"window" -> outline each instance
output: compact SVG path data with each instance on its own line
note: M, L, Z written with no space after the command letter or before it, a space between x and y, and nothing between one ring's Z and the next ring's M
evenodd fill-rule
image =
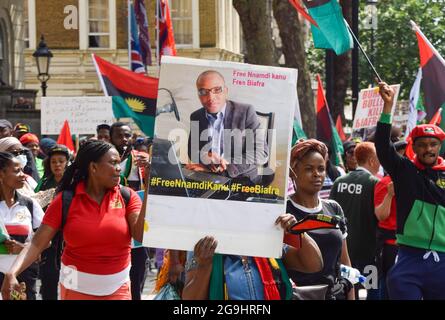
M89 0L88 11L88 42L90 48L110 48L110 35L109 0Z
M171 5L171 17L173 25L174 35L176 44L180 46L191 46L193 43L193 33L192 10L192 0L174 0L170 1Z

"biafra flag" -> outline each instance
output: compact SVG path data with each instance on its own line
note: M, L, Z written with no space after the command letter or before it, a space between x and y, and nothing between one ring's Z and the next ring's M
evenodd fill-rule
M430 41L426 37L415 23L411 22L418 41L420 60L420 65L422 69L422 88L424 96L425 107L427 115L426 116L427 120L431 120L431 119L440 107L445 107L445 61L436 49L432 45Z
M142 131L149 137L153 137L154 131L154 124L156 112L156 105L159 79L150 77L127 70L111 63L93 54L93 59L105 96L113 96L113 113L116 118L132 118Z
M332 119L326 99L324 93L322 82L320 77L317 73L318 90L317 97L317 111L316 115L317 119L317 139L325 143L329 148L331 152L331 157L330 159L334 165L340 165L342 162L342 155L344 152L342 142L334 124Z

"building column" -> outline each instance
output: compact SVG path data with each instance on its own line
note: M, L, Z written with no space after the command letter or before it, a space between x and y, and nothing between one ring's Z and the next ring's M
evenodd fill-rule
M13 44L11 48L14 56L13 61L10 65L13 72L13 80L12 85L17 89L24 89L25 85L24 62L25 64L24 55L24 51L25 47L24 42L24 23L23 0L20 0L11 6L10 11L10 15L12 19L13 37Z
M200 47L200 29L199 8L199 0L192 0L192 41L193 41L192 45L193 49L199 49Z
M29 49L32 50L36 50L37 46L36 41L37 43L36 24L36 0L28 0L28 21Z
M89 29L88 20L88 0L79 0L79 6L78 10L79 14L79 49L82 50L87 50L88 48L88 27Z
M217 0L217 31L218 29L217 38L217 48L225 49L226 45L226 41L225 24L225 1L227 0Z
M225 49L233 52L233 5L232 0L226 0L225 3L226 4L225 13L226 13L225 22L226 38Z
M241 46L240 25L240 21L239 16L237 12L233 7L232 9L232 16L233 34L232 38L233 46L233 52L239 54L241 53Z

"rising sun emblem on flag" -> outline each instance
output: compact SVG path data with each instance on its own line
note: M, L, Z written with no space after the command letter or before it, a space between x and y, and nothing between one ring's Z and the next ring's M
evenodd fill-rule
M125 101L132 110L136 112L141 113L144 111L145 107L145 106L144 102L139 99L135 98L129 98L125 99Z

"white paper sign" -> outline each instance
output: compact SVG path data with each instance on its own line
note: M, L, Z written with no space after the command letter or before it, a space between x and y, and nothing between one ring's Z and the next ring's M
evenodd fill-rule
M359 98L355 115L353 123L353 130L356 130L364 128L368 128L376 126L381 114L383 108L384 102L379 94L378 87L374 88L361 90L359 94ZM395 92L394 103L392 110L393 115L395 108L400 90L400 85L391 85Z
M155 133L159 141L154 142L146 217L146 229L144 235L144 246L182 250L192 250L199 239L210 234L218 241L217 253L264 257L280 257L282 253L283 229L275 224L277 217L285 212L288 178L288 167L296 97L297 70L218 61L199 60L164 56L162 60L157 108L163 111L156 118ZM263 167L254 162L254 169L262 179L250 184L233 170L242 169L233 160L233 154L237 150L249 150L248 138L236 145L230 136L225 136L220 155L231 164L218 173L201 173L188 169L189 163L198 164L192 158L205 148L199 145L207 128L204 110L213 109L215 105L224 109L224 129L236 135L254 131L255 139L261 136L257 128L265 128L270 134L259 143L255 140L256 146L267 144L269 162ZM197 89L197 80L202 76L213 83L209 82ZM167 111L171 105L176 105L178 112ZM249 151L240 151L247 158L251 159ZM188 137L195 141L188 148ZM218 97L218 102L209 102L213 98Z
M42 134L47 134L54 135L59 134L65 120L68 120L70 128L71 134L92 134L96 133L96 127L100 124L107 124L111 125L114 121L112 106L112 97L105 97L102 96L98 97L42 97L41 108L41 130Z

